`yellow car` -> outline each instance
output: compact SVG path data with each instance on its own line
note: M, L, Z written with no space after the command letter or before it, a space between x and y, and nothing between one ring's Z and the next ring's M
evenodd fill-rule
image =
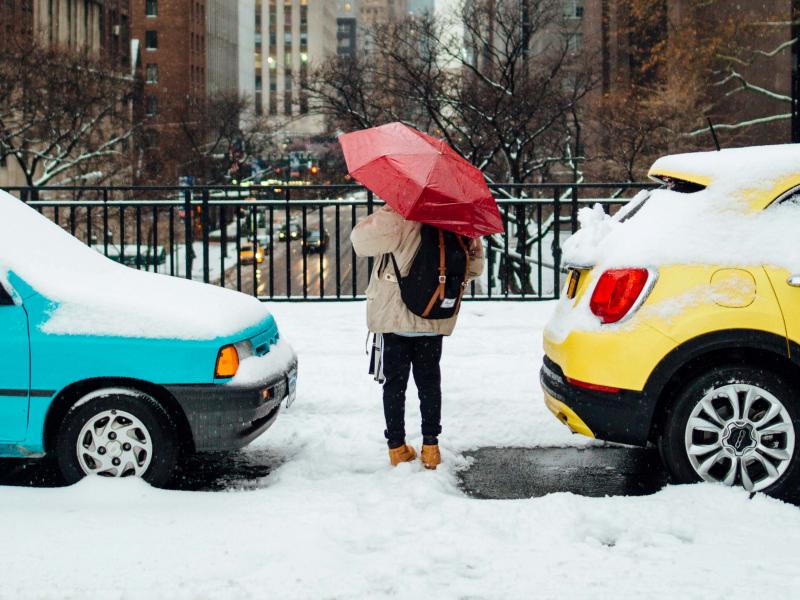
M251 242L241 243L239 255L240 264L244 265L261 264L265 261L264 252L262 247Z
M710 481L788 497L800 493L800 442L800 249L800 146L785 145L670 156L657 160L649 175L664 185L658 190L642 193L613 217L582 211L582 229L565 244L566 286L544 334L544 362L540 375L546 405L571 431L594 438L638 446L657 443L663 462L676 482Z

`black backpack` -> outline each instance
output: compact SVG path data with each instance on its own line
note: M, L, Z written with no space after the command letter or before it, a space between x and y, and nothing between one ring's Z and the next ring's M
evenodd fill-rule
M467 277L470 259L467 242L463 237L424 223L421 228L421 243L406 277L401 277L399 268L393 254L389 254L400 289L402 299L409 310L416 315L426 319L448 319L458 313L462 296L468 282Z

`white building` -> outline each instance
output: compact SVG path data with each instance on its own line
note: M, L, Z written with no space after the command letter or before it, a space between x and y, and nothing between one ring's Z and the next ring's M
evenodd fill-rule
M307 79L312 68L337 53L337 0L256 0L255 89L257 112L278 118L291 120L286 129L287 137L316 135L324 130L324 122L321 117L310 115L309 97L302 89L302 85Z
M256 45L261 43L261 33L256 33L256 0L238 0L238 85L240 94L251 102L255 104L256 82L254 75L256 71L255 52Z
M207 32L206 37L207 55L206 82L207 92L209 96L227 92L238 92L239 88L238 77L238 67L239 51L238 47L239 21L238 13L239 3L228 0L207 0Z

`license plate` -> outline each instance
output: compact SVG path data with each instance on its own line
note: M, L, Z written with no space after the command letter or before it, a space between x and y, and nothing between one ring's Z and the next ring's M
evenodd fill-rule
M288 391L286 403L286 408L289 408L294 402L296 398L296 394L297 374L292 372L288 377Z
M575 297L580 277L580 272L572 268L569 272L566 289L566 296L568 299L572 299Z

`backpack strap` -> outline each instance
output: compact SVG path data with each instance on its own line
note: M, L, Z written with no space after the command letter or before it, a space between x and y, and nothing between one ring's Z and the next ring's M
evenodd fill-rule
M468 281L470 266L470 255L469 250L463 240L462 236L458 235L457 237L458 241L462 248L465 254L466 260L466 267L465 271L464 280L461 285L461 291L458 298L456 306L455 312L458 313L460 309L460 304L462 299L465 292Z
M378 278L381 278L385 270L388 265L388 254L382 254L378 268L376 272Z
M439 229L438 234L439 232L439 283L426 308L422 315L423 318L427 318L434 306L437 300L441 301L445 299L446 267L445 250L444 233L442 229Z
M400 284L402 277L401 277L399 268L393 253L389 253L388 255L390 258L394 269L398 284Z

